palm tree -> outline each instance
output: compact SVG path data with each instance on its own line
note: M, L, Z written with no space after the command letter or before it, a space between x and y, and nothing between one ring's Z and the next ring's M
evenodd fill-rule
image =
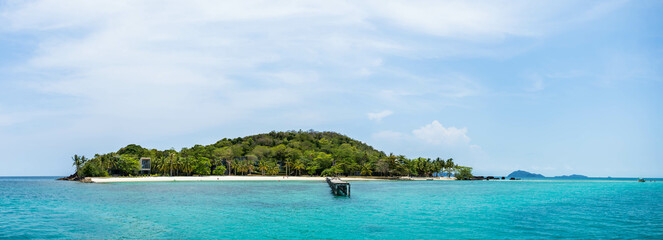
M425 162L426 167L425 169L426 177L427 177L431 176L433 171L434 171L434 165L430 158L427 158Z
M117 153L110 153L109 156L108 166L107 166L109 174L113 173L113 170L115 170L118 168L119 160L121 156L116 154Z
M441 173L444 169L444 167L445 163L444 160L443 160L438 157L434 160L433 165L434 168L433 171L439 178L440 171Z
M245 161L246 162L245 169L247 171L249 175L252 174L255 168L255 163L258 159L258 157L254 154L248 154L244 157L246 158Z
M151 163L150 167L152 170L153 168L155 173L159 173L159 170L161 166L162 162L162 161L161 157L153 157ZM152 173L151 169L150 172L151 173Z
M187 157L182 157L179 159L182 159L182 170L188 175L190 175L193 170L193 162L191 158Z
M249 175L253 173L255 167L254 162L253 160L246 160L247 164L246 169Z
M173 174L173 166L174 168L173 162L175 162L175 167L177 167L176 153L175 152L171 152L169 155L169 164L170 176L174 175Z
M78 174L78 172L80 169L80 168L84 163L84 159L78 156L79 155L74 155L72 158L73 162L72 166L76 166L76 173L74 174Z
M172 164L173 170L177 171L176 172L175 175L179 176L179 172L182 168L183 164L182 162L182 158L178 157L176 157L173 159L174 161ZM172 170L171 171L172 173Z
M279 173L280 169L279 165L278 165L275 163L271 163L269 167L269 174L274 175Z
M266 171L269 169L269 165L264 160L260 160L258 163L258 170L261 171L262 175L264 176Z
M452 158L446 160L445 167L447 174L448 177L451 177L451 174L455 171L457 166L456 167L455 163L454 163Z
M235 158L230 162L229 166L232 166L233 167L235 171L235 175L237 175L237 170L239 169L237 169L240 165L240 161L236 158Z
M106 162L105 166L108 173L111 174L113 169L117 168L118 163L117 159L118 160L114 155L114 153L112 153L105 155L106 161Z
M106 155L101 155L95 154L95 159L99 159L100 166L104 171L108 172L108 167L107 167L109 163L109 157Z
M170 161L167 161L167 159L170 160L170 157L166 158L165 157L161 157L160 160L160 162L158 170L159 171L164 175L172 168L171 165L172 165Z
M361 175L368 175L368 176L372 175L373 170L372 169L372 164L369 163L371 162L365 162L361 167Z
M247 160L244 160L239 162L239 166L235 168L237 169L243 174L241 175L245 175L248 170L248 165L249 165Z
M289 174L289 171L291 166L295 164L294 163L292 159L288 159L285 161L286 169L286 176L290 175Z
M304 163L300 160L297 160L293 165L293 167L296 171L297 169L298 175L301 175L301 170L305 168L305 167Z

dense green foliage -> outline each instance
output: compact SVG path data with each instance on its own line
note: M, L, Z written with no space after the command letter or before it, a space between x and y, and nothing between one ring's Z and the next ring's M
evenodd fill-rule
M87 161L79 171L82 176L87 176L104 177L109 176L107 172L103 170L103 168L99 159L94 159L90 161Z
M471 174L472 168L470 167L459 167L458 166L456 175L455 175L458 180L469 180L473 178L472 172Z
M248 175L252 174L271 175L310 175L333 176L341 175L386 176L416 176L429 177L442 172L449 176L458 170L469 171L471 176L471 169L458 166L450 159L445 160L438 158L433 160L425 158L409 159L402 155L385 154L364 143L334 132L318 132L310 130L302 131L273 132L232 139L225 138L213 144L207 145L197 145L177 151L173 149L167 150L146 149L138 145L132 144L112 153L96 155L94 159L86 162L75 156L74 163L77 167L77 173L86 176L120 175L125 176L139 174L139 158L148 157L152 158L151 173L174 176L185 175Z

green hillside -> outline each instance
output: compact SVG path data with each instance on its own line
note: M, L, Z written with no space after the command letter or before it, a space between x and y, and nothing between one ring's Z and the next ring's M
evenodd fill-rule
M402 155L385 154L364 143L335 132L300 131L275 132L231 139L224 138L211 145L197 145L177 151L173 149L167 150L147 149L135 144L131 144L114 152L96 155L91 159L75 155L72 159L77 170L74 175L79 177L116 175L123 176L131 176L149 173L138 171L140 167L139 160L142 156L151 158L151 174L177 176L204 175L300 175L323 176L341 175L384 176L431 176L435 173L443 172L448 175L457 171L466 172L471 168L454 165L452 158L445 160L440 158L432 159L421 158L409 159Z

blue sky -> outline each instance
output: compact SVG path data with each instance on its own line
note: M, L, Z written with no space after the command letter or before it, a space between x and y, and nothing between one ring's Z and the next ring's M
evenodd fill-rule
M276 130L308 129L337 131L383 150L412 157L452 157L460 164L472 166L478 175L505 175L518 168L547 175L578 174L593 176L663 177L663 106L663 16L663 1L468 1L285 1L44 1L3 1L0 5L0 129L1 175L67 175L72 172L71 155L111 152L131 143L158 149L180 148L212 143L224 137L236 137Z

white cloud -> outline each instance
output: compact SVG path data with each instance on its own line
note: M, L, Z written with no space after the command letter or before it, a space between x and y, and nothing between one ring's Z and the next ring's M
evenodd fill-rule
M470 139L467 135L467 128L444 127L439 121L436 120L431 123L408 132L403 132L388 130L379 131L372 134L372 142L377 148L387 152L393 152L406 155L411 158L420 157L435 158L439 157L443 158L447 158L451 157L462 165L487 167L482 169L487 169L501 167L490 161L490 157L483 150L480 146L470 143ZM475 163L481 162L480 165Z
M384 111L373 113L367 113L369 120L373 120L379 122L384 118L393 114L393 111L389 110L384 110Z
M429 144L453 146L458 145L465 145L470 142L470 138L466 134L468 129L464 128L459 129L454 127L445 128L441 123L436 120L429 124L424 126L411 132L417 138L424 141Z
M430 124L428 124L417 129L412 130L410 134L389 130L385 130L377 132L372 135L373 139L378 140L384 140L395 141L397 140L404 143L409 142L413 145L421 145L422 142L428 145L436 147L455 148L461 148L471 150L480 151L482 150L480 146L474 144L470 144L471 139L467 135L467 128L444 127L439 121L435 120Z

